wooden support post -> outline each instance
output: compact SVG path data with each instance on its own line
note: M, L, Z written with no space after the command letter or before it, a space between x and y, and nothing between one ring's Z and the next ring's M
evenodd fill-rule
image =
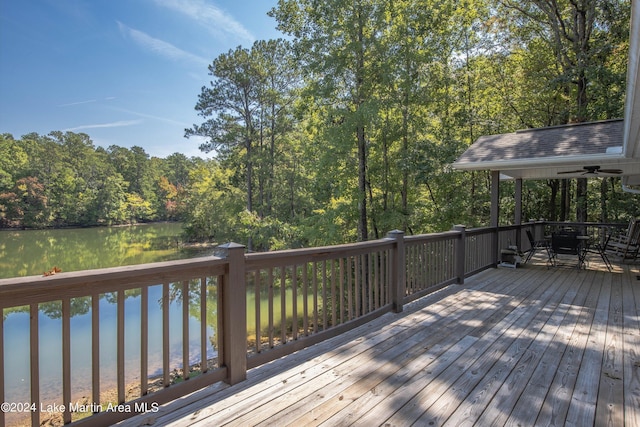
M522 190L523 182L522 178L518 178L515 182L515 213L514 224L518 226L516 233L516 241L515 243L519 250L521 250L522 236L522 231L521 227L522 221Z
M465 272L465 267L466 253L465 249L466 243L465 244L466 236L466 225L455 225L453 229L461 234L458 240L456 238L454 252L455 250L455 259L454 266L458 284L464 284Z
M490 227L494 228L491 248L493 261L493 265L497 266L500 258L498 244L499 246L499 235L498 235L500 204L499 194L500 188L500 171L491 171L491 210Z
M514 225L522 225L522 194L523 180L519 177L515 182L515 202Z
M223 337L223 362L227 369L227 382L232 385L245 380L247 368L247 336L246 303L245 260L245 246L233 243L228 243L220 246L221 256L227 259L229 263L228 273L223 278L223 283L221 288L222 308L223 312L222 316L223 322L222 329Z
M396 246L393 252L391 262L391 300L394 312L398 313L403 311L403 306L405 293L406 279L406 271L404 237L404 232L400 230L393 230L387 234L387 238L394 239L396 242Z

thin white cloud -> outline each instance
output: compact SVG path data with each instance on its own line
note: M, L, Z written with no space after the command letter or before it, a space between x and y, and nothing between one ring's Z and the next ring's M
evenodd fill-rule
M202 0L155 0L156 4L180 13L211 31L232 36L252 43L256 38L239 22L232 16L215 5Z
M92 99L90 100L80 101L62 104L58 105L58 107L65 107L79 105L97 102L97 100L96 99Z
M89 129L102 128L109 128L118 127L131 126L136 125L142 123L142 120L130 120L126 121L119 121L108 123L95 124L83 125L71 128L65 129L62 131L66 132L68 131L73 132L81 130Z
M117 21L119 27L122 33L129 37L137 44L143 48L166 58L176 61L186 60L197 63L197 64L206 66L210 63L208 60L185 51L169 43L151 36L141 31L129 27L122 23Z
M155 120L171 124L182 126L189 126L188 124L173 119L157 116L152 115L129 110L121 108L111 108L112 110L126 113L134 115L141 117Z

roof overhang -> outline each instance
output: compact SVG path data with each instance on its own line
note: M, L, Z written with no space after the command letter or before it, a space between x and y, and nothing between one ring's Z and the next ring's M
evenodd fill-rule
M484 136L480 138L461 155L453 166L460 170L494 170L510 177L528 179L569 178L582 176L585 172L582 167L598 165L603 169L620 169L622 176L640 174L640 162L624 154L624 136L625 124L622 119L582 123L534 129L527 129L508 134ZM609 175L599 171L598 176Z

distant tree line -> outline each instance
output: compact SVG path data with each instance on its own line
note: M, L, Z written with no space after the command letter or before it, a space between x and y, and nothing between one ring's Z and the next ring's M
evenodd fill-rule
M281 0L270 13L289 40L256 41L251 47L240 46L215 58L209 67L212 83L202 88L195 105L203 121L186 130L186 136L206 137L200 150L216 155L212 160L187 159L176 154L166 159L148 158L140 147L95 149L86 135L54 133L46 137L28 135L16 142L6 135L2 143L20 146L25 153L9 159L24 166L0 163L0 214L5 225L15 220L30 226L117 222L180 218L191 238L241 242L256 250L329 244L383 237L387 231L400 228L410 234L445 230L458 223L475 226L488 224L490 175L483 172L465 173L452 171L450 165L477 137L520 129L623 117L630 10L630 0L527 0L368 0L344 1ZM524 217L560 220L620 221L638 213L638 198L622 193L618 178L525 181L523 192ZM513 183L502 185L502 223L512 223ZM71 154L81 148L92 155Z
M0 227L46 228L51 227L109 225L179 219L179 195L188 182L190 170L204 160L198 158L190 159L178 152L164 159L150 157L141 146L129 148L113 146L107 148L95 147L88 134L68 132L53 132L48 135L28 134L17 140L10 134L0 134Z

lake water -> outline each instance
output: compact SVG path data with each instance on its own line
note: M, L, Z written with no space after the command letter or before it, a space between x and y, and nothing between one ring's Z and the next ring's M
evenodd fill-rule
M180 223L159 223L127 227L10 231L0 231L0 278L40 275L56 266L64 272L179 259L207 254L181 249L179 243L182 229ZM4 310L5 400L12 402L29 402L29 318L28 307ZM40 305L39 321L41 397L43 401L61 401L60 393L62 358L62 320L55 314L60 312L59 302ZM91 360L91 321L90 298L77 298L71 301L76 310L71 316L71 335L73 399L90 396ZM116 306L108 296L101 295L100 304L101 380L105 390L116 386ZM126 378L128 382L139 378L140 342L140 295L129 295L125 303L125 321L127 326L125 337ZM149 290L149 376L161 374L162 364L161 340L162 314L161 304L162 286L151 286ZM182 351L182 301L175 301L170 304L170 332L171 366L181 365ZM199 361L200 324L198 319L190 317L190 342L192 363ZM207 336L213 336L215 325L207 326ZM215 351L210 347L207 357L215 357Z
M56 266L64 272L155 262L185 258L198 255L179 247L182 225L178 223L156 223L122 227L102 227L71 229L0 231L0 278L40 275Z

